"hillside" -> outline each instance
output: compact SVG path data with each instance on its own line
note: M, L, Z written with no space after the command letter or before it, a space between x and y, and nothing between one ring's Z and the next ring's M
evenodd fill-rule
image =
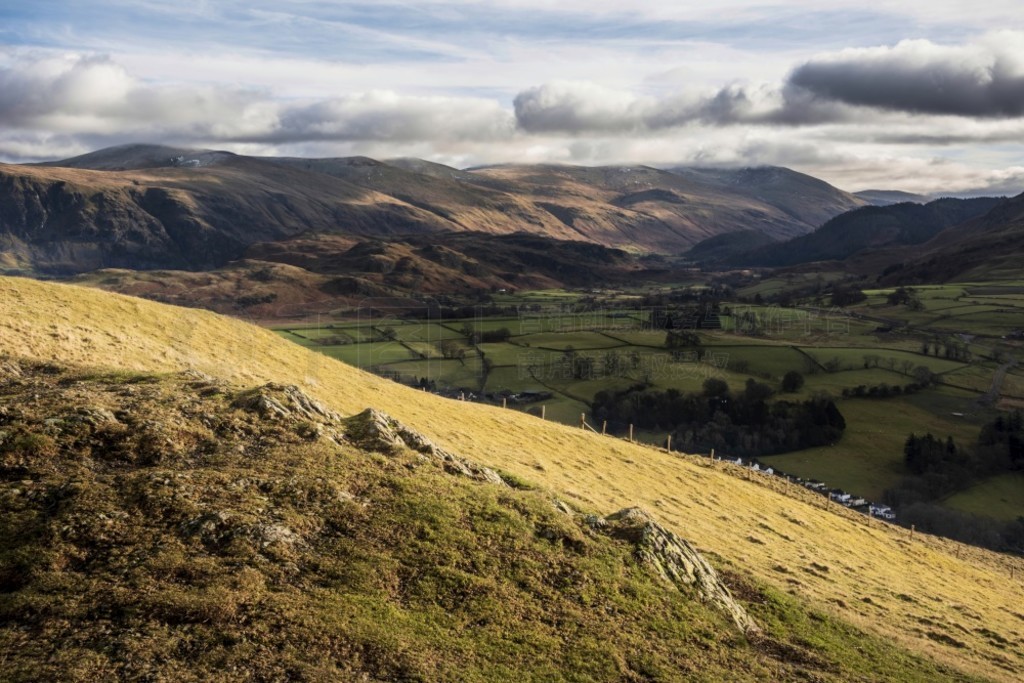
M815 194L804 194L809 180L765 183L739 173L729 182L647 168L547 166L496 167L462 171L413 159L385 163L362 157L335 159L261 158L207 150L193 150L129 144L66 160L36 165L0 165L0 266L6 271L65 276L103 268L208 270L241 258L248 246L309 233L385 238L466 230L499 236L523 231L554 239L582 241L641 252L677 253L709 236L750 228L779 239L806 233L831 216L863 203L859 199L814 180ZM800 176L776 168L772 177Z
M805 234L832 216L863 204L859 199L815 179L781 168L707 172L679 167L668 171L643 166L627 167L622 166L590 167L550 165L504 165L472 169L475 183L529 197L569 227L606 244L632 244L657 251L676 252L714 235L744 229L756 230L777 239ZM603 209L595 212L594 199L599 200Z
M944 230L982 215L1001 202L1000 198L950 199L933 200L927 204L902 203L885 206L864 207L845 213L830 220L812 233L781 243L764 246L735 258L734 263L762 266L788 266L819 261L846 259L864 250L923 244Z
M685 257L702 264L717 264L734 262L753 250L777 242L760 232L749 230L743 230L714 236L700 242L684 254Z
M5 681L165 678L180 680L513 680L672 680L685 676L746 681L809 678L838 681L854 673L896 680L957 680L956 672L903 652L819 612L804 612L795 599L731 573L723 578L687 543L636 507L607 515L583 515L519 479L463 461L383 414L368 412L344 420L291 386L237 387L194 372L165 375L93 372L7 360L2 361L0 419L6 437L0 448L0 558L0 642L5 645L0 674Z
M733 192L774 207L813 229L835 216L868 203L860 197L840 190L817 178L782 167L762 166L736 169L721 169L676 167L669 170L685 177ZM774 238L788 235L772 234Z
M913 254L906 254L890 268L882 281L889 283L947 282L953 280L991 280L1019 278L1021 263L1024 258L1024 194L999 202L988 213L939 233Z
M339 235L310 235L251 245L242 259L209 271L103 269L75 277L76 282L172 304L195 306L219 312L266 318L300 318L358 305L368 298L414 299L421 302L425 297L474 299L481 294L501 289L587 287L625 282L647 273L635 258L621 251L583 242L555 240L526 233L495 236L472 232L454 232L419 237L413 236L391 240L369 240Z
M366 279L380 285L411 291L439 294L463 293L479 289L564 286L588 286L611 281L624 281L639 270L636 260L623 251L577 241L559 241L527 233L493 236L472 232L453 232L439 235L415 236L386 241L364 240L350 246L344 238L319 236L255 245L247 251L247 257L298 266L317 273L352 276Z
M940 680L937 673L907 654L877 651L877 640L848 647L849 654L838 655L823 633L831 632L831 620L851 625L835 627L851 639L859 631L968 674L993 680L1013 681L1024 664L1024 615L1013 606L1024 602L1024 562L920 534L908 540L907 532L844 510L822 510L821 498L771 477L744 479L743 471L728 464L677 455L543 421L518 412L439 398L368 375L275 337L273 333L204 311L181 309L79 287L7 278L0 279L0 344L30 361L118 369L117 387L108 395L112 414L118 395L144 397L151 389L124 383L131 373L158 374L196 370L229 383L228 396L270 382L297 386L329 410L352 416L369 407L384 411L446 450L519 481L532 482L580 511L602 515L635 505L645 508L669 531L679 534L708 556L724 576L738 575L767 591L787 593L815 625L800 635L800 646L825 662L799 675L781 669L767 678L811 677L820 680L892 680L892 671L905 671L906 680ZM177 609L179 623L245 623L251 602L232 591L253 590L266 597L268 609L294 594L296 580L305 599L329 599L323 588L356 578L331 568L321 553L318 566L296 562L288 556L279 571L270 565L257 565L257 574L236 571L227 585L220 576L220 555L178 580L200 592L186 592L194 600ZM317 502L302 492L305 484L278 495L276 485L250 494L223 486L236 478L251 477L248 464L212 445L201 461L188 464L156 438L150 442L172 470L197 477L198 487L221 481L215 498L179 496L178 501L194 500L197 517L228 499L235 505L254 499L267 516L280 511L279 523L301 534L311 533ZM399 622L418 634L416 641L389 635L384 647L358 653L405 653L403 657L373 661L407 669L373 669L429 678L442 663L416 661L414 655L437 630L390 606L379 613ZM75 406L72 397L52 393L73 390L83 382L55 367L50 385L31 390L35 403L23 408L25 421L49 417L51 406ZM81 590L85 560L71 552L56 563L35 563L56 573L40 573L30 595L62 585L66 591ZM313 467L332 467L314 443L304 460L273 457L264 464L277 476L321 477ZM138 612L94 613L82 602L83 612L56 612L45 628L59 627L69 616L91 625L98 619L142 618ZM427 581L424 585L459 587L464 596L492 595L489 583L457 573L445 574L447 584ZM317 641L290 643L284 655L298 659L305 650L331 653L329 662L350 661L320 635ZM96 627L132 638L117 652L147 652L147 630L118 631L122 620ZM143 557L143 565L118 564L116 576L142 577L158 568L174 569L173 557L164 557L161 564ZM554 620L569 629L553 642L575 642L569 633L600 642L604 631L576 628L565 612ZM272 630L244 641L239 657L277 651L277 645L266 640ZM599 563L631 551L586 541L584 555ZM712 650L708 680L721 680L720 671L732 669L735 663L721 648ZM104 464L94 457L80 462L106 476L135 476L119 462ZM437 537L433 529L445 528L445 503L431 503L432 527L421 530L420 541ZM403 528L402 506L382 505L382 529ZM235 538L223 552L251 553L246 536L222 536L216 519L210 531L215 538ZM46 463L26 459L9 471L9 487ZM99 490L84 502L101 501L112 514L135 499L106 496ZM613 584L588 584L586 605L600 605ZM174 488L150 494L143 474L135 495L151 496L155 505L173 498ZM99 516L72 528L75 535L101 533L106 524ZM368 622L347 621L351 628L369 639L385 637ZM158 610L181 602L171 594L154 592L151 604ZM724 621L701 617L710 620L704 643L716 643ZM190 645L205 653L208 642L200 634L180 645L187 655ZM762 623L774 623L769 603L750 611ZM736 666L736 677L755 677L755 661L743 656L749 664ZM470 657L459 640L445 651L445 657ZM220 595L234 608L211 612L209 600ZM392 477L389 491L422 490L418 484L404 484ZM8 593L3 604L13 610L28 596ZM655 656L672 649L670 637L651 646ZM186 401L194 415L205 412L201 396ZM642 599L646 610L665 615L653 596ZM399 585L387 583L388 573L381 578L392 599L400 598ZM517 550L503 544L493 555L495 563ZM488 518L516 522L519 513L495 513ZM573 573L567 569L570 583L584 582L591 573ZM632 626L624 626L623 636L606 647L629 642ZM246 527L269 522L244 516L238 521ZM486 629L486 625L470 619L457 628ZM260 574L277 577L262 594ZM318 571L326 571L334 584L313 581ZM209 468L222 464L231 475L208 474ZM448 486L435 479L426 479L425 490ZM315 627L322 609L302 617ZM375 613L374 603L362 602L362 615ZM108 516L115 530L122 528L123 518ZM70 503L61 514L82 513ZM792 665L799 652L779 658ZM484 567L474 570L473 577L487 577ZM163 468L161 461L133 464ZM154 430L160 425L160 413L154 409ZM159 385L152 400L162 406ZM282 510L281 494L293 502ZM49 617L28 606L37 619ZM386 559L395 572L403 565ZM754 592L748 605L761 603ZM158 468L159 478L174 481ZM535 522L545 517L527 512ZM216 419L203 429L216 429ZM457 518L468 524L465 511ZM303 511L303 500L313 507ZM63 476L50 470L46 476Z
M909 202L923 204L930 200L927 196L907 192L886 190L865 190L853 193L858 197L875 206L885 206L896 204Z

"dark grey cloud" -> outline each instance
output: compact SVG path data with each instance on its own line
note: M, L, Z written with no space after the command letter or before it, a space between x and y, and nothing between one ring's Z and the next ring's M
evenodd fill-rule
M1018 117L1024 115L1024 71L1021 67L1021 52L999 46L989 49L982 47L946 47L920 40L902 42L893 47L850 51L805 63L791 73L787 83L821 98L851 105L918 114L947 115L986 118Z
M806 89L791 85L778 89L736 85L724 87L709 95L698 96L679 94L661 98L642 98L584 83L549 83L520 92L513 102L518 128L530 133L596 134L657 132L694 124L716 126L739 125L794 126L841 122L853 119L856 113L843 103L820 97ZM859 119L868 118L860 112Z
M781 87L731 85L701 96L683 93L657 97L638 97L584 83L549 83L520 92L514 101L517 126L530 133L641 133L698 124L708 126L750 125L763 126L804 126L843 123L862 124L879 122L888 114L956 116L980 119L1016 118L1024 116L1024 33L1008 32L988 36L976 44L944 46L925 40L903 41L891 47L847 50L813 59L793 70Z

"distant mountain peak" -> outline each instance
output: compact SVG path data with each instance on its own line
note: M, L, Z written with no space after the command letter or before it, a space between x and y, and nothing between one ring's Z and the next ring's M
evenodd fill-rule
M68 159L38 164L42 166L114 171L139 170L157 168L192 167L202 167L214 165L236 156L232 152L201 149L192 149L140 143L130 143L103 149Z

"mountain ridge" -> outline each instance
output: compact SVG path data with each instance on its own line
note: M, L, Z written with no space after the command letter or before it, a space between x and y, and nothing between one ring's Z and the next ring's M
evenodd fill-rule
M250 157L217 151L127 145L40 165L0 165L0 264L17 264L12 269L51 275L74 274L100 268L170 268L203 271L239 258L251 244L290 238L309 232L378 238L466 230L499 235L525 231L554 239L583 241L636 252L677 253L707 237L741 227L787 238L813 230L823 215L859 205L864 201L831 187L828 207L820 206L821 193L803 198L804 186L832 187L786 169L756 172L786 179L793 187L755 193L723 180L729 173L720 170L712 181L708 175L675 173L644 166L589 167L548 165L510 165L462 171L420 160L399 159L389 163L361 157L326 159Z
M946 198L923 204L905 202L881 206L862 207L840 215L830 220L813 232L786 241L763 245L738 254L733 252L726 255L727 263L747 266L784 267L823 261L842 261L862 253L897 247L911 247L924 244L944 231L979 217L997 206L1005 198L950 199Z
M903 255L881 279L885 282L898 284L943 281L958 279L1017 279L1020 271L1020 259L1024 257L1024 193L1004 200L992 207L990 211L960 225L941 231L914 253Z

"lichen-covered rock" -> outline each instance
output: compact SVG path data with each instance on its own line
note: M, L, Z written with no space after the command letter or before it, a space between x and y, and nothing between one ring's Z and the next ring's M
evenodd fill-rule
M112 412L103 408L81 407L76 410L74 414L65 418L66 422L87 424L94 427L105 423L119 423L119 421Z
M307 395L298 386L269 383L254 390L245 392L237 397L233 403L233 407L256 412L267 419L296 417L316 422L325 422L339 421L341 417Z
M387 454L395 454L405 447L409 447L399 434L398 423L387 415L370 407L362 412L344 420L345 432L348 440L363 450L374 451ZM412 449L423 452L420 447Z
M639 508L633 507L624 509L606 517L586 520L588 525L604 534L630 542L636 547L636 555L643 564L651 568L666 580L678 586L695 587L703 601L729 616L745 634L757 634L761 630L744 609L733 597L715 570L691 544L660 525L647 513Z
M379 452L392 455L408 449L440 462L446 471L478 480L505 486L507 484L497 472L489 468L479 466L455 455L433 444L428 438L404 425L385 413L369 408L360 413L345 420L347 439L361 449Z

